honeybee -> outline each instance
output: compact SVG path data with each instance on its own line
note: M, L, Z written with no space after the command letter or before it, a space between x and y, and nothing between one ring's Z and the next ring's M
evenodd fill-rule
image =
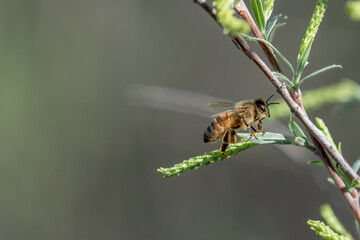
M243 130L247 129L254 138L258 140L254 133L257 132L265 133L263 130L262 120L270 116L269 105L274 104L280 104L278 103L268 103L269 101L273 95L268 98L266 102L262 99L258 98L253 101L241 101L237 103L217 102L208 103L210 107L217 109L221 108L230 109L226 111L213 115L214 118L204 133L204 143L214 142L222 138L222 144L220 148L221 152L225 155L225 152L230 142L233 143L237 142L236 131L234 130L243 129ZM257 124L259 130L256 130L251 124Z

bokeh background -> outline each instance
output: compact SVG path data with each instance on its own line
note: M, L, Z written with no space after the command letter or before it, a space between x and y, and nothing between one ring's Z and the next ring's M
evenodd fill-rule
M331 203L336 213L350 231L354 232L353 218L338 191L326 181L328 174L323 168L305 164L317 157L295 148L292 154L300 160L295 161L273 146L262 146L249 150L227 160L166 180L155 170L159 167L169 167L185 159L217 148L219 144L209 145L202 143L202 134L211 118L131 105L132 99L127 89L133 84L154 85L208 94L217 97L236 100L270 96L275 90L252 62L237 50L216 24L193 1L87 0L0 0L0 7L0 190L0 238L9 240L22 239L245 239L316 239L306 224L307 219L320 219L318 208L322 203ZM359 82L359 64L360 24L350 21L344 12L342 1L330 1L323 23L313 46L308 73L324 66L335 63L343 65L343 70L333 70L305 83L304 90L337 82L344 76ZM294 63L304 33L316 2L308 1L276 1L274 14L283 13L288 16L287 25L276 34L274 44ZM310 115L323 117L336 140L342 142L344 156L351 162L360 156L357 140L359 116L359 107L338 113L331 106ZM264 121L265 130L271 131L271 125Z

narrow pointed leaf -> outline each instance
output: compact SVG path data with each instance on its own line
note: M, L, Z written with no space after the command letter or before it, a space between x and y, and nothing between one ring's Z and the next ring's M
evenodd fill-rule
M261 0L251 0L251 4L253 12L254 15L257 23L262 34L265 32L265 18L263 9L262 2Z
M340 141L338 144L338 148L337 148L340 154L342 154L342 145Z
M273 11L274 5L274 0L263 0L264 15L265 17L265 26L267 22L267 21L270 17Z
M352 188L359 188L360 187L360 183L355 180L353 180L351 184L350 190Z
M269 37L271 33L274 29L278 21L282 16L282 14L278 14L280 15L275 16L271 19L267 25L266 30L266 39L268 39L268 37Z
M238 133L237 135L246 140L257 144L291 144L304 147L307 146L305 141L301 139L301 140L297 137L291 136L275 133L266 132L265 134L259 133L255 133L255 136L259 139L255 139L251 134L247 133Z
M297 65L297 69L294 82L295 82L296 85L299 81L301 77L302 73L304 69L307 64L307 62L311 49L312 44L309 44L306 49L305 49L303 54L298 59Z
M249 35L244 34L242 35L246 37L246 38L250 40L264 42L273 49L284 62L288 65L294 75L294 70L292 66L288 60L283 56L279 50L278 50L268 41L267 40L254 37L249 36Z
M298 86L299 86L306 81L311 78L322 73L335 68L343 68L341 67L343 66L334 64L329 66L328 66L320 69L310 74L301 80L299 81Z
M337 172L344 183L345 185L347 190L351 192L351 190L354 186L355 188L355 182L350 179L341 168L337 168L337 167L335 168L336 172Z
M322 161L318 160L311 160L313 161L308 161L308 164L316 165L320 166L324 166L324 163Z
M295 87L295 86L292 81L290 81L287 77L282 74L277 72L273 72L274 75L282 82L286 85L289 90L292 89L296 88Z
M286 25L285 21L284 23L280 23L276 24L275 28L274 28L268 37L268 41L272 42L276 32L277 32L277 30Z
M325 124L323 120L320 118L315 118L316 124L316 125L324 134L333 147L336 148L336 146L330 133L328 128Z
M330 184L331 182L331 184L335 185L335 183L333 179L329 177L327 179Z
M306 140L307 140L307 138L303 131L302 130L294 120L293 121L292 112L290 115L290 120L288 124L289 126L290 131L297 137L300 137Z

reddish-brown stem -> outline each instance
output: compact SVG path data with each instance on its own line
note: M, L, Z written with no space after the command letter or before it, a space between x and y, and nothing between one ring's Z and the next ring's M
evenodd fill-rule
M292 92L291 93L292 97L299 106L304 110L302 98L302 94L300 88L297 89Z
M243 1L241 0L234 6L234 10L247 22L248 22L254 35L258 38L260 39L264 39L262 34L256 23L252 17L248 9ZM275 56L273 50L264 42L260 42L259 40L258 44L259 43L265 53L271 64L277 72L281 72L281 70L278 62Z

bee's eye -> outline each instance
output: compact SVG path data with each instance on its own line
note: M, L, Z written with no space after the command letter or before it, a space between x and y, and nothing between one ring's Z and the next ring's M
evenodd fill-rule
M265 110L265 106L263 104L259 103L258 102L257 107L261 112L264 112Z
M264 101L260 99L256 99L255 102L256 107L258 110L259 111L263 113L267 111L266 106Z

